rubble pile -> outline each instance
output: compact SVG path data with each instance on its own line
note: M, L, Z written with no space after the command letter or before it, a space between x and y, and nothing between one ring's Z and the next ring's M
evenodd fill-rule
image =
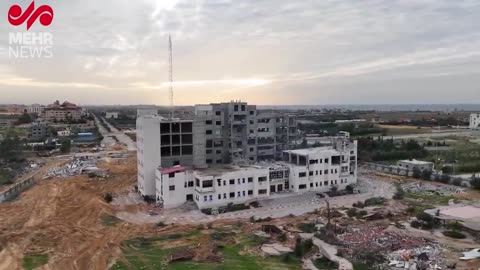
M438 184L434 184L423 181L421 182L415 182L404 184L402 186L403 190L408 192L415 193L424 193L434 195L438 195L449 196L460 193L462 193L466 190L464 188L448 185Z
M337 236L339 240L343 242L344 245L348 247L345 251L353 256L359 250L373 250L394 251L402 249L411 249L424 246L428 243L424 239L414 238L409 236L386 230L387 226L371 224L366 224L361 226L347 228L345 233Z
M101 169L96 166L98 159L93 157L83 157L79 158L72 159L72 160L66 164L60 167L51 168L48 172L46 178L61 177L59 178L74 176L83 174L87 174L97 176L106 176L106 170Z
M422 247L411 249L403 249L395 251L387 255L389 269L439 269L447 264L446 263L445 258L442 254L441 248L437 245L428 245Z

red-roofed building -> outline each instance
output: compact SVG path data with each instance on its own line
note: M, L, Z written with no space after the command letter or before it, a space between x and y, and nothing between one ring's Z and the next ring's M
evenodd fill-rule
M48 105L44 110L44 114L42 118L43 118L49 121L57 121L76 120L80 120L82 115L82 108L70 102L66 101L60 104L61 102L57 101L52 104Z

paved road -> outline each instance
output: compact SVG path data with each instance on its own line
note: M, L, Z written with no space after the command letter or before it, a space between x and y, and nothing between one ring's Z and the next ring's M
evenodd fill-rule
M480 136L480 131L468 130L453 130L451 131L446 131L427 133L415 134L401 135L385 136L382 138L387 139L392 138L396 140L405 139L427 138L436 138L440 137L457 136L476 137Z
M105 121L109 128L110 128L111 132L108 132L103 126L100 122L100 121L95 115L95 120L100 132L104 137L104 141L102 141L106 146L109 145L113 145L116 143L115 140L108 136L115 136L121 143L125 144L127 148L129 151L133 151L137 150L136 145L136 143L129 137L124 133L116 128L107 121ZM104 118L101 119L105 120Z

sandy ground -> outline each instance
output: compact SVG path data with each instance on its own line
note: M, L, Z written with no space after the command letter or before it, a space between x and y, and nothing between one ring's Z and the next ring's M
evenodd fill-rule
M73 177L66 180L55 179L42 181L21 195L19 199L9 203L0 204L0 269L21 269L23 255L30 253L49 253L49 263L42 269L107 269L109 261L114 257L118 257L120 253L119 247L121 242L137 235L150 234L156 233L153 226L142 226L125 223L121 223L115 226L107 226L102 223L102 216L115 214L114 206L107 204L103 199L103 194L107 192L118 193L126 192L135 182L136 172L132 165L117 164L119 165L105 165L111 170L112 176L109 180L97 180L84 177Z

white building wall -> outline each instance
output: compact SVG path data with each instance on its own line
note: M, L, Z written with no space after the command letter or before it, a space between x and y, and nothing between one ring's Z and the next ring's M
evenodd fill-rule
M471 114L470 117L470 126L468 126L472 129L476 129L480 128L480 114Z
M189 170L181 172L177 172L173 174L162 174L160 170L156 170L155 178L156 184L156 201L163 203L164 208L172 208L180 206L187 202L187 195L194 196L194 180L193 171Z
M158 167L161 166L160 149L160 122L161 118L157 116L144 116L137 119L137 147L138 187L139 192L144 196L156 197L155 178L155 172Z

